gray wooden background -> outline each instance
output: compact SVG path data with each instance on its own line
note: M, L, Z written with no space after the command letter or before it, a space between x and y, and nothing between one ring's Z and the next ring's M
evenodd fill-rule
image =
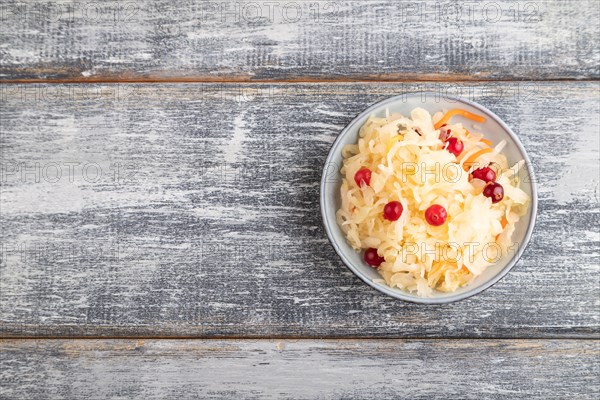
M49 2L1 0L0 5L0 379L0 399L325 398L596 399L600 397L599 139L600 133L600 4L596 1L411 2L407 1L227 1ZM423 90L460 96L482 103L503 118L518 134L533 161L540 193L539 213L532 241L514 270L496 285L469 300L442 306L413 305L385 297L362 283L339 260L322 230L318 203L319 179L329 147L342 128L366 106L392 95Z

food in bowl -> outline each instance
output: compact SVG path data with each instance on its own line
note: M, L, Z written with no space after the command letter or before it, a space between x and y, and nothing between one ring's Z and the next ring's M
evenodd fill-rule
M382 283L425 297L430 296L434 291L453 292L470 282L488 267L516 250L511 238L517 222L527 211L531 199L520 187L519 171L524 165L523 159L511 166L502 151L507 141L494 144L475 132L471 133L460 121L484 122L486 118L458 109L432 115L422 108L414 108L409 117L394 113L382 118L371 116L360 129L358 143L345 146L342 150L341 205L336 214L336 218L349 244L358 252L362 252L365 263L378 270Z

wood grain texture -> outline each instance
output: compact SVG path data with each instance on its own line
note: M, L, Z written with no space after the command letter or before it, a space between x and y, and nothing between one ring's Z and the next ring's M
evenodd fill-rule
M598 337L600 323L598 168L598 82L544 83L525 82L499 85L413 84L266 84L2 85L2 176L0 221L3 247L0 272L0 313L3 337L41 336L304 337ZM318 200L320 174L331 143L353 116L377 100L415 89L457 94L476 100L494 111L517 132L534 162L540 193L540 209L533 239L523 257L507 277L484 293L462 302L438 306L420 306L391 299L368 288L343 265L326 239L321 223Z
M205 2L164 0L127 2L93 2L4 0L1 5L0 80L30 80L61 79L81 81L205 80L391 80L574 79L600 77L600 55L598 46L600 6L596 0L578 1L555 0L462 2L373 0L369 1L223 1Z
M0 340L2 359L2 398L18 400L55 399L97 399L116 398L139 399L190 398L251 399L338 399L342 398L481 399L597 399L600 394L600 385L598 381L600 346L597 341L565 340L458 340L390 340L288 341L108 340L66 340L20 341Z

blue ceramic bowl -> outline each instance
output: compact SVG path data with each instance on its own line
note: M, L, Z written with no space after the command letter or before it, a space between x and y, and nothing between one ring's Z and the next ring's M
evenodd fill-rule
M342 131L333 144L326 161L321 180L320 204L323 221L328 237L343 262L359 277L366 283L379 291L395 298L415 303L434 304L448 303L464 299L479 293L493 285L508 273L522 255L531 236L537 212L537 191L531 162L516 134L495 114L481 105L464 99L447 96L443 97L430 92L418 92L392 97L375 104L364 111L351 121ZM520 170L521 187L532 199L527 213L517 223L512 239L518 246L515 251L503 257L493 265L489 267L469 284L452 293L435 291L431 297L420 297L414 294L373 281L381 278L378 272L363 261L361 253L357 253L347 242L343 233L336 221L335 215L341 204L339 191L342 177L339 171L342 165L341 149L346 145L357 142L359 129L371 115L383 117L388 109L390 114L398 112L407 116L416 107L424 108L431 113L457 108L461 108L486 117L486 121L478 126L477 131L485 132L485 137L495 143L506 140L507 144L502 152L507 156L510 166L520 160L525 160L526 166ZM470 121L463 120L464 125L470 129Z

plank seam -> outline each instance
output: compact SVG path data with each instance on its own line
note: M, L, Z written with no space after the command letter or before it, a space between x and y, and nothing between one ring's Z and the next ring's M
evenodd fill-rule
M411 341L437 341L442 340L463 341L467 340L471 341L475 340L482 341L526 341L534 340L555 341L571 340L578 341L600 341L600 336L563 336L537 337L497 337L491 336L487 337L447 337L443 336L437 337L388 337L366 336L341 337L327 336L312 337L308 336L299 337L281 336L268 337L266 336L244 336L240 337L232 336L152 336L55 336L51 337L41 336L0 336L0 341L9 340L21 340L25 341L36 340L142 340L186 340L221 341L225 340L238 341L257 341L261 340L268 341L286 340L291 341L330 340L330 341L359 340L367 341L371 340L384 341L402 340Z
M537 79L533 78L519 79L452 79L452 75L438 79L420 79L416 78L398 79L310 79L267 80L235 79L192 79L188 78L182 79L175 78L171 79L24 79L4 80L0 79L0 84L116 84L120 83L133 84L212 84L216 83L229 84L377 84L414 83L426 83L447 82L476 84L481 83L524 82L565 83L577 82L578 83L600 82L600 78L586 78L578 79L574 78L554 79Z

